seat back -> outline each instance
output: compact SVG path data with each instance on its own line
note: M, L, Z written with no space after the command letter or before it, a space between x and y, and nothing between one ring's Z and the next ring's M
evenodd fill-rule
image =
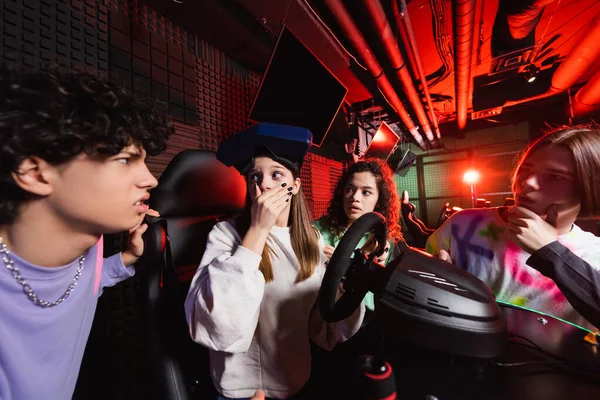
M140 261L142 302L144 311L144 328L152 392L159 398L169 400L178 400L194 398L207 398L212 389L209 373L207 350L191 341L185 317L183 303L190 283L204 252L207 237L214 224L220 219L238 213L244 206L246 189L244 180L234 168L225 166L217 160L214 153L201 150L185 150L177 155L166 168L151 196L150 207L160 212L161 218L151 223L144 235L145 253Z
M404 190L401 197L401 214L408 231L407 243L413 247L424 248L428 237L432 234L434 230L428 229L422 221L416 217L415 212L416 208L415 205L409 202L409 196L408 191Z

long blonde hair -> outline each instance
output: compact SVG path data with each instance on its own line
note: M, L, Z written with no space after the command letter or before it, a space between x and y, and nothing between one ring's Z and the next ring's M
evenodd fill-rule
M291 197L290 214L288 223L290 227L291 243L300 267L297 278L298 282L306 279L313 275L320 256L319 251L318 234L312 223L312 217L305 197L301 187L295 195ZM274 279L273 265L271 259L272 251L266 242L262 252L262 259L259 266L259 270L263 273L264 278L267 283ZM243 212L236 220L236 228L242 238L249 229L251 216L251 202L248 197L246 206ZM290 168L286 165L296 180L299 174L297 168Z

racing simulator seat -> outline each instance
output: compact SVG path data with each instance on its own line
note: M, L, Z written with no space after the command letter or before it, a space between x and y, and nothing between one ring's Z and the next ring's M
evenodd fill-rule
M439 217L434 229L427 228L425 224L419 219L415 215L416 206L409 201L409 195L408 191L404 190L401 197L401 211L402 217L407 227L410 240L407 239L407 242L410 246L424 249L429 236L438 228L454 213L462 209L458 207L450 207L449 203L445 203L442 207Z
M209 372L208 350L190 340L184 313L184 301L192 278L202 258L208 234L214 225L220 218L235 214L243 208L245 200L245 180L233 167L227 167L217 160L214 153L201 150L185 150L174 157L160 178L158 186L151 192L150 207L160 212L161 217L149 223L148 229L144 235L145 253L140 262L142 299L144 311L144 332L149 382L154 398L166 400L206 399L215 394Z

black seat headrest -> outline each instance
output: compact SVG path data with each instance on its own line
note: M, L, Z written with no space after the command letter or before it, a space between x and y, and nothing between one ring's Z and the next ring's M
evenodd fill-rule
M160 178L158 186L152 191L150 202L151 207L159 211L162 218L166 218L223 214L239 211L244 207L246 192L245 180L234 167L227 167L216 159L215 153L203 150L192 149L183 151L177 154L169 164Z
M143 235L145 248L140 270L144 330L148 370L151 374L150 385L153 397L168 400L185 400L195 398L215 398L210 377L207 350L196 345L189 337L183 304L188 287L203 255L207 235L218 218L226 214L231 214L241 211L245 205L246 187L245 180L234 167L228 167L221 163L212 152L194 149L181 151L168 165L151 195L150 206L162 213L159 219L150 218L147 231Z

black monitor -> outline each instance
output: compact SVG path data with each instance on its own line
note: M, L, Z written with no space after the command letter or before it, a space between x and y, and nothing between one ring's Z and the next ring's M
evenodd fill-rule
M391 154L387 161L388 164L394 172L396 174L403 177L406 176L411 167L413 166L416 159L417 159L417 155L408 149L404 150L396 151Z
M288 29L283 27L249 114L249 119L258 122L270 122L307 128L313 133L313 146L320 147L347 93L347 89Z

